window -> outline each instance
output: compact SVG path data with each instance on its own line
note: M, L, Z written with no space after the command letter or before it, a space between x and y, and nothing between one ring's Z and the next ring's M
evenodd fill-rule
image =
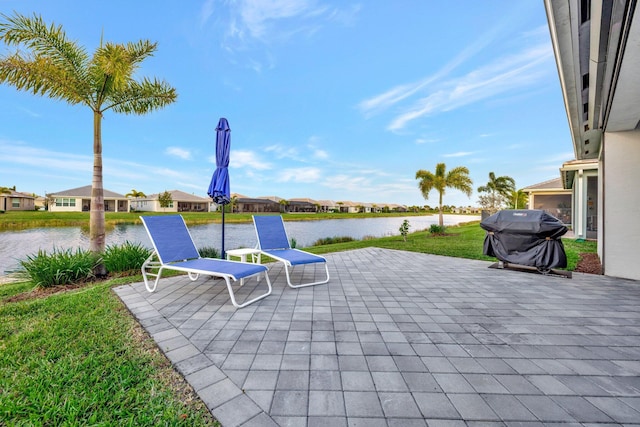
M75 207L76 203L75 205L76 199L74 198L56 198L55 201L55 205L58 207Z
M11 198L12 208L20 208L20 199L18 198Z

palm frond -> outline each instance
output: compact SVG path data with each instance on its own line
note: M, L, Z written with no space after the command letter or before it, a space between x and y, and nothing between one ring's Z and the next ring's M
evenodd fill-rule
M112 94L108 100L111 103L105 107L103 111L111 109L115 112L129 114L143 114L158 109L162 108L174 102L177 98L177 94L176 90L164 81L160 81L156 79L152 80L146 78L141 82L131 81L126 89Z
M83 84L77 81L73 75L69 75L68 70L60 67L48 58L39 56L34 58L25 57L17 53L8 57L0 58L0 83L9 83L17 89L31 92L36 95L48 96L54 99L64 100L72 104L77 104L85 101L86 97L82 88Z
M67 76L73 77L76 85L84 85L77 91L87 93L86 76L86 67L88 56L85 50L75 42L68 40L61 26L57 26L52 23L49 27L41 17L34 14L32 18L17 14L11 17L3 14L0 23L0 40L4 41L6 44L22 48L35 58L40 57L47 57L57 69L64 70Z

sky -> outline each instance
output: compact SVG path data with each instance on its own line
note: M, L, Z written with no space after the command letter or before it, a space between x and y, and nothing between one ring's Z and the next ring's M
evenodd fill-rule
M542 0L400 0L396 1L304 0L166 0L144 1L0 0L0 14L40 15L47 22L62 26L67 36L92 54L103 40L121 44L146 39L159 43L154 56L144 61L135 78L154 77L164 80L177 89L177 102L142 116L106 112L102 123L104 188L124 195L134 189L149 194L175 189L205 197L215 166L215 128L221 116L227 118L231 129L230 191L250 197L270 196L370 203L437 206L438 196L434 190L424 199L414 175L420 168L434 172L437 163L445 163L448 170L461 165L469 169L474 191L471 197L447 188L443 204L461 206L479 206L477 188L487 183L490 173L514 178L518 189L558 177L561 164L574 156ZM93 155L92 110L24 92L6 84L0 86L0 186L15 187L19 191L44 195L91 184ZM1 44L0 55L15 51Z

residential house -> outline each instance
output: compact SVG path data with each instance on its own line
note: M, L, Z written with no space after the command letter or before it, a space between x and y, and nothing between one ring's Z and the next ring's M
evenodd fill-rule
M640 280L640 263L636 261L640 252L640 222L635 218L640 208L640 193L637 188L640 177L640 128L640 81L637 76L640 62L640 8L635 0L544 0L552 44L557 65L561 90L576 160L594 160L598 162L597 201L595 217L598 240L598 252L605 275Z
M8 193L0 193L0 211L26 211L35 210L35 196L13 190Z
M319 212L329 213L330 212L337 212L339 211L339 207L335 201L331 200L318 200L317 203L319 206Z
M236 200L235 207L235 212L242 213L278 213L283 211L284 205L270 198L255 198L243 197Z
M90 212L92 186L89 185L81 187L47 194L47 198L50 200L49 205L49 211L54 212L78 212L82 211L86 212ZM129 200L123 195L103 188L104 206L105 212L129 212Z
M534 209L543 210L562 221L565 224L570 225L572 222L572 193L570 189L565 189L561 178L555 178L523 188L522 191L528 194L528 205L529 209Z
M162 208L160 201L160 197L162 193L153 194L147 197L135 198L131 198L131 208L137 211L148 212L209 212L210 206L210 198L201 197L178 190L172 190L167 192L171 195L171 201L168 206Z
M318 202L312 199L306 198L294 198L288 200L288 212L299 213L313 213L318 212L319 208Z

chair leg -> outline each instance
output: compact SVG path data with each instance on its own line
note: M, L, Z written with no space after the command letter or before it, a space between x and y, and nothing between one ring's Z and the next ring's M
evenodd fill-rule
M232 304L237 308L242 308L257 301L267 297L272 293L272 286L267 272L265 270L265 277L268 287L268 291L265 293L257 297L245 302L242 304L238 304L236 301L234 292L232 288L232 285L228 277L224 277L226 284L230 297Z
M162 273L163 267L161 263L157 261L153 261L155 254L155 253L148 257L142 265L141 270L146 289L150 292L155 292L157 285ZM148 276L156 277L151 286ZM157 269L156 273L151 272L155 269Z
M294 285L291 282L290 276L289 267L288 263L283 263L285 266L285 270L288 286L292 288L299 288L318 285L328 283L329 279L330 279L329 275L328 264L324 262L326 273L326 279L321 280L316 282L308 283L304 284ZM291 266L291 269L293 269L293 266Z

